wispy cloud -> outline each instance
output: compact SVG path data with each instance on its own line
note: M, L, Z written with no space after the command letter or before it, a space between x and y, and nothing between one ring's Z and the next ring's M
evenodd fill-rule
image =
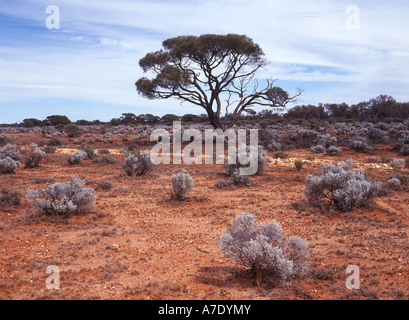
M233 33L246 34L262 47L270 64L268 70L262 73L261 77L278 79L278 84L291 91L300 86L306 89L301 100L305 103L332 102L344 102L353 103L372 98L381 93L391 94L399 100L408 100L409 70L409 39L404 31L409 29L407 15L409 4L405 1L354 1L360 12L359 30L348 30L346 26L348 1L266 1L256 0L136 1L57 0L51 3L47 0L17 0L5 3L0 3L0 93L1 122L16 121L17 117L9 107L12 103L23 102L37 106L40 99L45 106L52 99L89 102L89 107L82 116L75 114L75 118L88 118L88 114L96 114L99 106L113 105L117 114L134 109L136 113L165 113L202 112L185 104L182 108L177 101L149 101L137 95L133 84L142 74L137 61L148 52L160 49L162 41L170 37L186 34L221 33ZM45 9L49 4L58 5L61 17L60 30L48 30L45 25L46 17ZM113 113L102 113L99 118L105 119Z

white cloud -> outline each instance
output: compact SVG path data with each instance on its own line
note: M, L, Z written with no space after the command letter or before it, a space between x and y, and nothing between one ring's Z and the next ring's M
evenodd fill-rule
M323 89L303 94L304 103L317 100L322 102L335 101L368 99L382 93L392 94L399 100L408 100L409 68L407 61L409 54L409 39L406 35L409 25L406 15L409 5L404 1L379 1L373 2L355 1L360 10L360 30L347 30L345 23L348 16L345 11L350 1L263 1L259 0L191 1L83 1L75 0L54 2L60 8L61 20L61 30L48 31L45 27L45 9L49 1L26 1L0 6L0 13L16 19L16 28L25 27L28 35L23 39L13 39L13 35L8 35L0 44L0 90L5 93L0 96L0 102L54 97L94 101L129 106L147 106L146 111L158 106L169 111L175 108L182 110L177 101L162 102L145 100L135 92L134 82L143 75L137 61L148 52L160 49L162 41L169 37L185 34L222 33L235 33L246 34L262 47L270 64L268 71L259 75L293 83L308 83L319 82ZM30 41L31 33L39 34L40 43ZM338 84L338 90L326 87L321 83ZM30 20L31 26L21 26L21 19ZM28 41L27 46L21 45L24 41ZM188 105L182 107L190 111Z

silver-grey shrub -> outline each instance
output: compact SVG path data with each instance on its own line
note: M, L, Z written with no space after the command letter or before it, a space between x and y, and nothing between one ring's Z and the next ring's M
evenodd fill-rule
M320 201L325 199L342 211L347 211L359 207L368 207L372 202L374 197L379 194L382 185L377 181L370 182L366 180L365 172L361 170L356 171L350 170L355 162L350 160L340 165L327 164L322 167L321 173L317 176L310 175L306 177L306 185L304 193L311 204L317 205Z
M67 161L70 165L74 165L79 164L85 159L88 158L86 151L82 150L77 150L74 154L67 159Z
M15 170L19 167L21 163L20 162L13 159L8 156L4 157L6 158L1 158L0 161L0 171L3 173L14 173Z
M333 137L328 133L324 134L322 134L318 135L318 136L314 142L315 145L320 145L326 148L330 148L328 147L335 145L337 142L337 138L335 137Z
M183 201L186 197L186 194L191 190L192 190L194 185L192 177L184 171L180 171L172 175L171 180L172 187L173 189L172 198L179 201Z
M131 176L135 174L138 175L143 175L147 173L148 171L152 169L153 164L151 160L150 150L147 150L137 154L125 154L124 161L123 170L128 174L126 175Z
M252 213L243 213L235 217L229 230L221 237L219 242L222 252L230 259L236 261L251 271L255 277L259 285L264 276L272 276L281 281L292 277L305 275L308 271L308 260L310 255L308 249L308 242L304 239L292 235L288 239L284 236L282 227L274 220L269 223L260 223L255 226L256 218Z
M22 156L21 156L19 151L15 146L11 144L7 144L4 148L0 150L0 159L4 159L4 158L8 157L16 161L20 161L22 160Z
M390 162L390 166L391 165L393 169L401 169L405 167L405 160L399 159L394 159Z
M246 148L240 148L236 154L236 163L227 163L225 166L225 171L227 175L231 176L237 172L241 168L248 167L249 164L241 164L239 158L239 154L245 154L249 158L251 157L250 163L254 163L257 159L257 169L256 174L260 174L263 173L267 166L269 160L267 152L260 146L246 146Z
M96 198L94 193L94 189L84 187L85 181L73 176L70 182L57 182L50 185L43 189L37 190L28 189L26 193L28 197L34 200L33 207L48 215L54 215L67 216L73 213L82 213L89 209Z
M341 148L339 148L335 146L330 146L327 150L327 154L332 156L339 155L341 152Z
M311 147L311 151L317 154L323 153L326 150L324 146L320 145L316 145Z
M390 187L393 188L399 188L401 186L401 182L398 178L394 177L392 178L391 178L387 181Z
M39 150L35 150L31 152L29 156L26 160L25 163L25 167L27 168L31 168L38 167L40 162L40 161L44 159L46 155L46 152Z

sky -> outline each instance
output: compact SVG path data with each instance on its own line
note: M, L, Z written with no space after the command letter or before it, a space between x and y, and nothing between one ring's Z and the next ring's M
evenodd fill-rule
M139 95L135 88L134 82L145 75L137 62L146 54L161 49L163 40L182 35L221 34L234 33L247 35L263 49L268 65L257 77L277 79L276 85L294 94L299 86L304 91L297 104L342 103L352 104L368 100L385 93L402 102L409 102L409 2L405 0L386 1L360 0L261 1L257 0L168 0L141 1L121 0L0 0L0 123L18 123L27 118L43 119L54 114L66 115L73 121L82 119L108 121L126 112L138 114L151 113L160 116L166 114L204 113L204 109L173 100L148 100Z

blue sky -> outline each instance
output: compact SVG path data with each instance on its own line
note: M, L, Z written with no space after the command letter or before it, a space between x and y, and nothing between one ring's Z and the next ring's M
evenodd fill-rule
M42 119L51 114L65 114L72 120L86 119L107 121L125 112L163 114L203 113L202 109L173 100L151 101L137 95L134 84L143 74L137 63L146 53L160 49L163 40L179 35L213 33L222 34L231 33L246 34L262 47L270 64L258 77L277 79L277 84L291 93L299 87L305 90L298 104L337 103L345 102L351 104L370 99L380 94L389 94L399 101L409 101L409 39L407 35L409 7L409 1L331 1L313 0L309 1L209 0L138 1L122 0L113 1L95 0L0 0L0 123L15 123L31 117ZM50 15L45 12L49 5L58 6L60 13L60 30L51 30L46 27L46 20ZM346 10L352 3L355 7L353 12Z

